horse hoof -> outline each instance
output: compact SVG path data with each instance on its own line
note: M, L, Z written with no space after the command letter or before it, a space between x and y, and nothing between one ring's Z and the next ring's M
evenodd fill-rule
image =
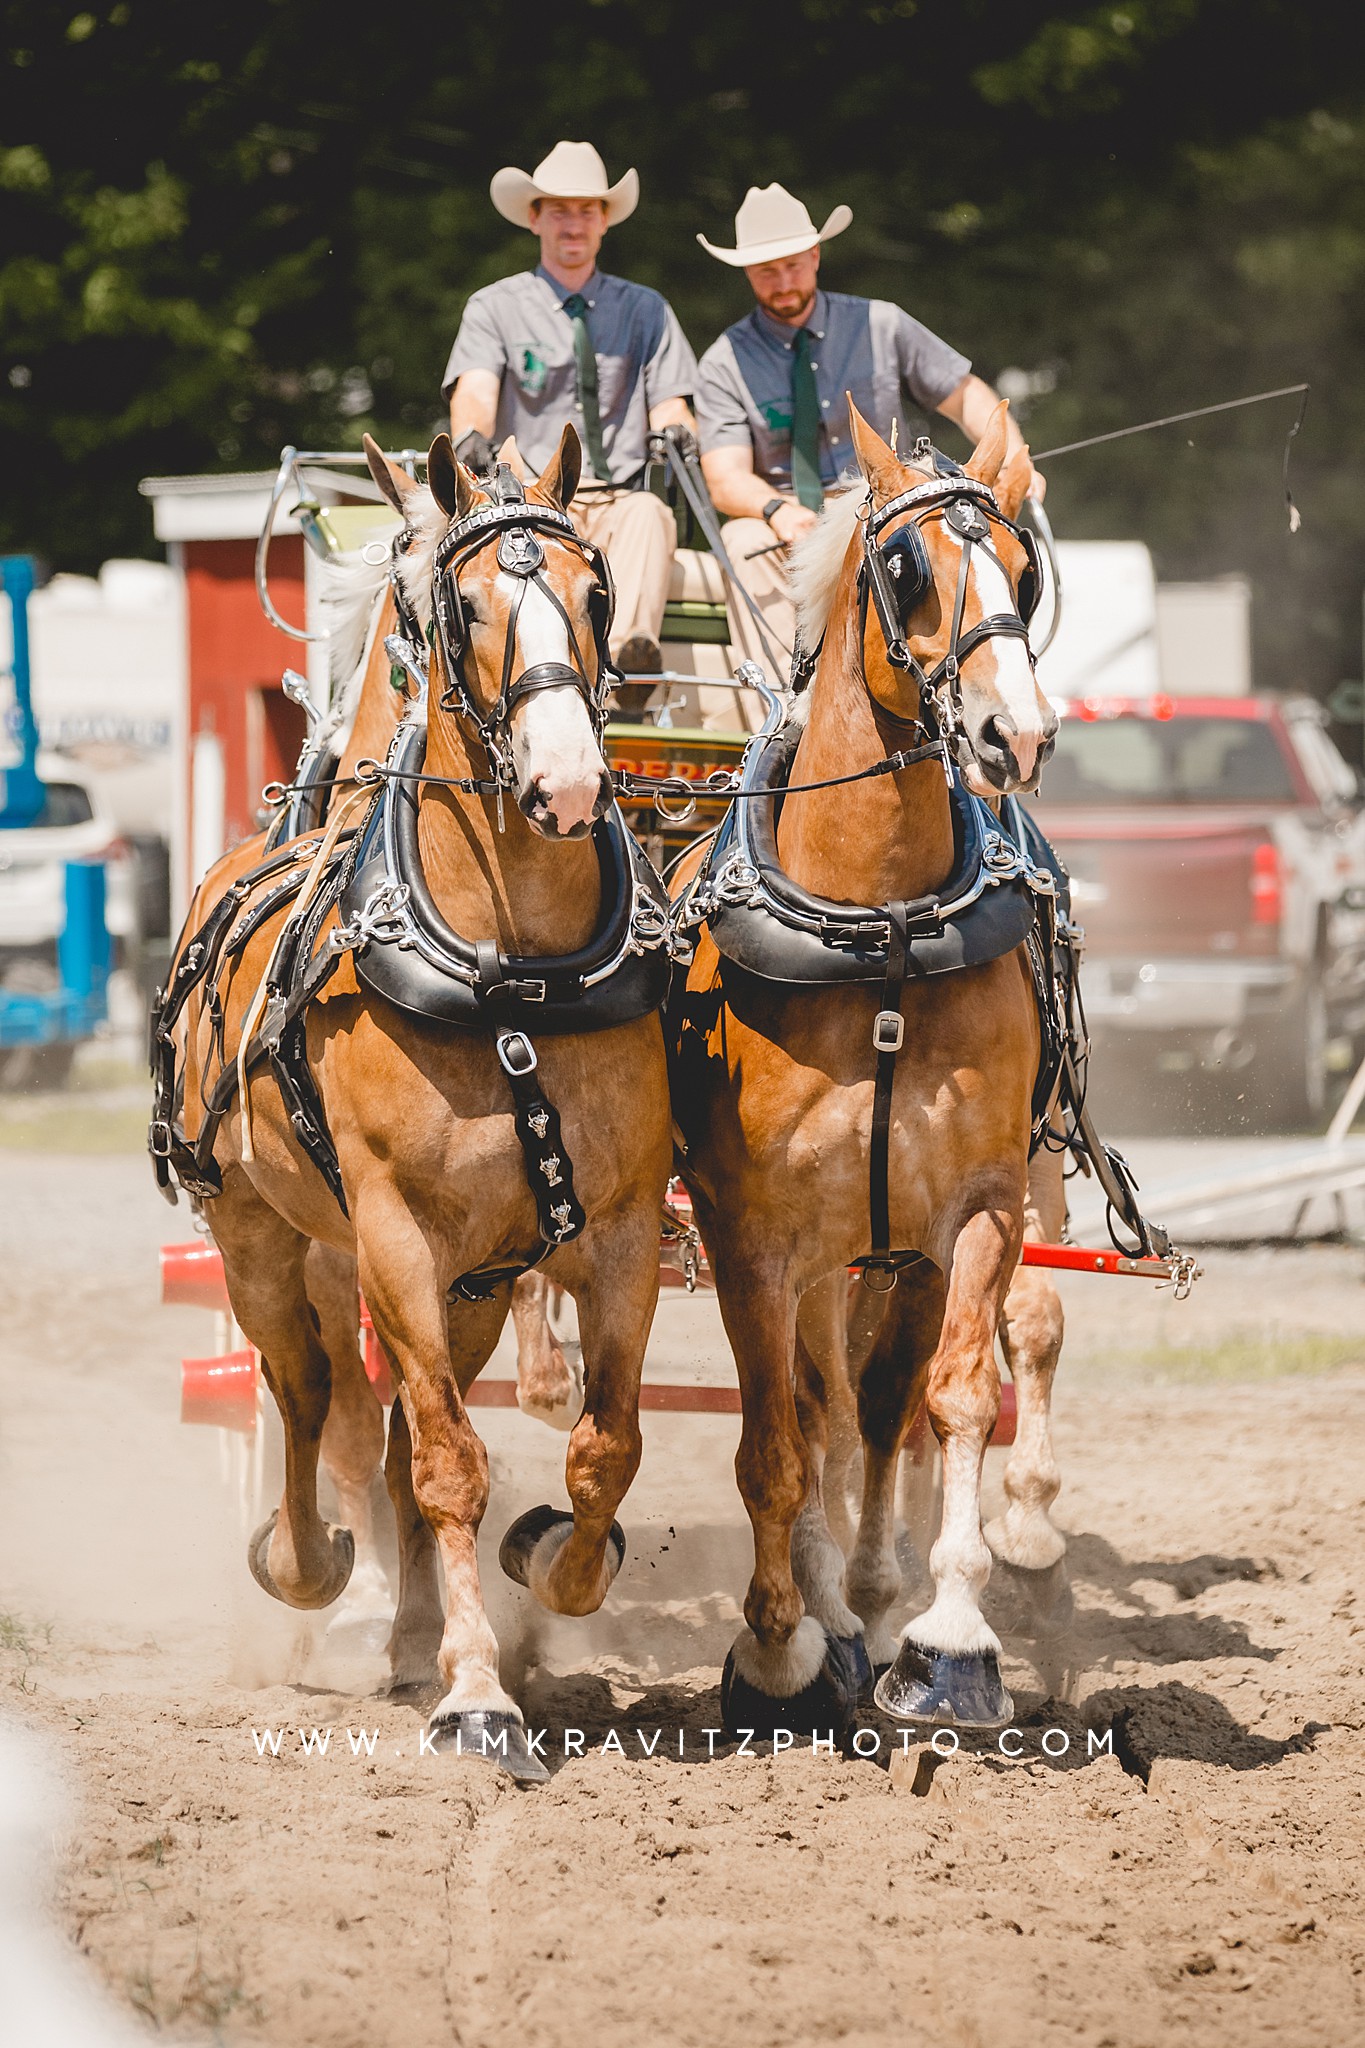
M1007 1725L1013 1713L1013 1700L1001 1681L996 1653L988 1650L954 1656L915 1644L904 1639L896 1659L875 1686L874 1703L894 1719L965 1728L997 1729Z
M551 1558L566 1538L573 1525L573 1515L548 1505L542 1505L523 1514L508 1528L500 1544L499 1563L505 1574L517 1583L529 1588L531 1561L538 1547L548 1538L555 1537ZM611 1573L613 1580L624 1561L625 1537L620 1525L613 1521L607 1542L616 1554Z
M355 1547L352 1533L348 1528L326 1524L331 1546L332 1570L317 1594L306 1598L291 1597L279 1587L270 1572L267 1560L269 1548L278 1519L277 1509L251 1538L248 1544L248 1566L255 1581L270 1597L297 1609L316 1609L328 1606L340 1596L349 1581L355 1560Z
M863 1634L859 1632L847 1637L828 1635L830 1658L844 1672L851 1699L858 1700L866 1698L871 1692L875 1676Z
M502 1710L466 1710L433 1718L429 1726L432 1746L439 1752L491 1762L520 1785L547 1782L549 1774L541 1759L532 1751L518 1715Z
M770 1739L779 1730L795 1734L843 1737L859 1693L859 1667L851 1645L862 1639L831 1637L812 1616L806 1615L787 1643L766 1647L746 1627L727 1655L721 1682L721 1718L728 1733Z

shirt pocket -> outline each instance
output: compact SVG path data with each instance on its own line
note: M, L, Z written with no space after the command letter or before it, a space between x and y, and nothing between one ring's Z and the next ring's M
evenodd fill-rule
M542 339L536 338L515 343L509 351L510 376L515 385L518 407L526 413L538 414L557 403L572 404L575 388L574 361L558 359Z
M630 401L636 377L636 365L631 358L618 355L607 356L597 355L599 416L605 420L624 414Z

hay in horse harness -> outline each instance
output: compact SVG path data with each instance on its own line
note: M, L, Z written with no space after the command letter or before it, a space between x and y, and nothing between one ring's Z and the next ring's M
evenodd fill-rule
M324 835L279 849L232 886L188 945L152 1014L155 1103L149 1139L159 1185L173 1201L172 1173L191 1194L207 1199L222 1190L212 1144L248 1069L268 1057L297 1138L345 1210L340 1170L306 1054L306 1011L348 953L363 985L412 1014L491 1033L513 1100L515 1125L537 1211L540 1245L523 1262L459 1276L451 1293L476 1301L580 1234L585 1224L556 1110L541 1088L532 1033L579 1032L624 1024L659 1008L667 988L675 937L663 886L614 805L592 830L602 881L602 915L594 938L569 956L508 957L490 940L466 941L445 922L428 888L418 847L416 789L426 780L496 799L501 827L504 796L513 787L509 727L518 704L532 692L571 687L585 698L599 739L614 675L606 649L615 597L605 557L577 534L567 514L527 501L520 483L503 468L493 498L450 528L435 553L436 617L448 680L441 702L472 730L494 770L491 778L428 777L423 773L427 728L426 644L409 609L399 605L400 631L385 642L386 653L420 686L383 763L361 762L348 805L369 804L359 827L337 815ZM220 1058L223 1010L218 977L275 911L294 898L302 900L281 931L264 980L259 1027L213 1085L199 1139L191 1149L175 1119L175 1026L193 989L205 981ZM488 717L482 715L462 680L469 627L458 581L460 568L496 541L500 569L516 578L498 697ZM543 574L546 545L568 545L581 553L597 577L590 612L598 653L598 679L588 676L565 608ZM514 676L517 614L532 582L563 618L574 665L545 662ZM312 808L328 778L302 774L289 795ZM394 539L394 558L408 542L405 532Z
M1083 1173L1095 1173L1108 1199L1115 1246L1130 1252L1114 1233L1115 1217L1131 1232L1142 1258L1172 1257L1169 1235L1142 1215L1127 1161L1097 1137L1085 1107L1086 1035L1077 979L1084 933L1070 918L1069 877L1036 823L1013 796L1002 800L999 813L965 786L960 769L968 757L958 692L961 663L990 637L1027 637L1042 583L1035 536L1003 515L991 491L924 446L940 474L872 511L871 496L859 510L862 552L857 579L860 627L872 602L885 638L888 661L915 678L920 710L910 729L920 743L839 782L939 757L948 780L955 848L954 871L934 896L871 907L815 897L783 871L777 849L777 819L786 796L811 785L791 785L788 777L804 728L799 718L769 719L749 750L736 801L674 913L683 932L707 926L723 961L722 977L749 975L782 986L880 983L883 997L871 1032L876 1059L869 1168L870 1250L861 1263L865 1284L895 1286L897 1272L923 1255L891 1247L889 1214L889 1130L896 1061L905 1039L901 1000L906 982L986 964L1024 945L1038 1009L1042 1050L1031 1103L1032 1151L1045 1144L1070 1150ZM903 627L933 581L921 523L940 516L962 542L948 648L931 670L924 669L909 650ZM973 547L986 547L997 524L1022 543L1027 559L1013 612L990 615L962 632Z

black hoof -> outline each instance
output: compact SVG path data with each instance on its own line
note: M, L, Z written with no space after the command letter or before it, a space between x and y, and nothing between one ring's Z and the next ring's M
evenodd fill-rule
M894 1663L876 1685L874 1696L877 1706L895 1719L948 1726L991 1729L1007 1726L1013 1713L1013 1700L1000 1679L997 1655L993 1651L951 1656L904 1640Z
M531 1556L540 1540L550 1531L561 1526L572 1527L573 1516L565 1511L543 1505L525 1512L506 1531L499 1548L499 1562L504 1573L518 1584L529 1586L528 1574ZM625 1536L618 1522L613 1521L608 1540L616 1551L615 1576L624 1560Z
M333 1575L326 1581L319 1597L304 1599L291 1598L278 1587L269 1570L267 1560L270 1544L278 1519L278 1509L255 1532L248 1542L248 1566L255 1581L270 1597L294 1608L313 1609L326 1607L336 1600L344 1590L352 1573L355 1557L354 1537L348 1528L328 1524L333 1564Z
M438 1752L474 1758L494 1764L519 1784L543 1783L550 1776L544 1764L530 1749L522 1722L511 1712L488 1710L467 1710L433 1719L429 1725L432 1744Z
M798 1735L832 1736L841 1741L849 1726L860 1691L855 1658L849 1646L861 1638L837 1639L826 1632L825 1658L812 1681L790 1696L770 1696L738 1671L733 1648L727 1656L721 1679L721 1718L726 1731L733 1736L750 1734L767 1741L779 1730Z
M862 1634L858 1633L848 1637L828 1636L830 1658L844 1671L850 1697L855 1700L865 1699L871 1692L875 1676Z

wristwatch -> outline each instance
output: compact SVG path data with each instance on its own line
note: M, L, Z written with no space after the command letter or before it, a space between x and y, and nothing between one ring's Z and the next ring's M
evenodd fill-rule
M774 515L787 504L787 500L780 496L774 496L767 501L761 510L760 516L765 523L770 523Z

